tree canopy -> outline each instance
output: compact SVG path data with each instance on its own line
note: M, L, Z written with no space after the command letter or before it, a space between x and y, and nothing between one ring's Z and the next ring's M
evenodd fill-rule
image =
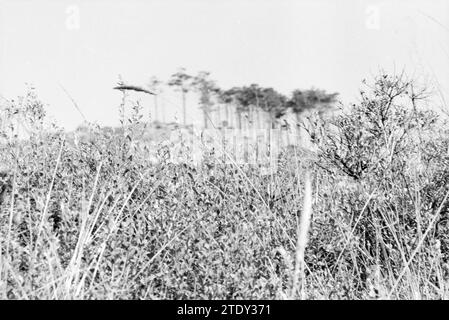
M290 109L296 114L300 114L306 111L313 109L326 109L333 105L337 100L338 93L328 93L324 90L311 88L307 90L294 90L290 99L287 104Z
M183 104L183 108L185 111L185 96L191 89L199 93L199 102L203 110L205 121L207 127L207 113L211 111L212 106L217 102L226 107L226 117L229 116L229 107L233 107L239 119L243 113L253 114L254 112L263 111L268 114L272 123L276 122L285 115L290 112L296 115L298 119L304 111L315 110L320 112L324 112L330 109L337 101L338 93L329 93L324 90L315 88L307 89L296 89L288 97L271 87L263 87L255 83L245 86L236 86L229 89L221 89L211 77L210 72L205 71L201 71L195 76L189 75L184 68L180 68L176 73L172 75L167 83L168 85L177 89L182 92ZM229 123L228 118L225 123ZM237 121L241 122L241 118Z

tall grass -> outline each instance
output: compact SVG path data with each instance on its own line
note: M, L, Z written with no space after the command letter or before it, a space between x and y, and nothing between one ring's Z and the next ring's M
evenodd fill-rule
M303 209L301 215L300 222L297 229L297 237L296 252L295 267L293 279L291 298L295 298L295 296L299 286L301 294L300 295L303 300L305 297L304 286L305 288L305 275L304 271L305 257L305 250L307 245L308 239L308 234L310 226L312 211L312 198L311 181L310 172L306 170L304 181L304 196Z
M1 145L0 206L0 297L7 299L220 299L420 299L447 298L448 286L448 159L449 135L441 124L443 119L419 106L420 96L408 89L412 83L403 77L380 75L361 96L360 102L333 116L311 116L306 127L311 136L315 152L297 146L281 151L275 171L262 175L259 167L234 162L231 154L219 154L209 146L203 145L203 162L192 162L188 147L181 142L178 151L186 160L175 163L169 161L173 146L166 143L149 147L142 133L138 106L128 126L116 131L89 125L83 134L47 129L43 121L44 114L35 94L29 94L21 105L7 106L21 112L34 112L27 118L32 132L28 140L20 141L9 131L2 132L8 137Z

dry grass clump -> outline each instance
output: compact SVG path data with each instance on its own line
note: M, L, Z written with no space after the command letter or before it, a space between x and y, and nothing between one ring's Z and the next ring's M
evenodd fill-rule
M118 132L90 126L74 137L59 130L49 132L41 122L43 115L36 97L32 94L19 111L34 110L29 122L40 121L27 141L19 141L5 131L0 160L4 167L0 177L0 297L10 299L108 299L112 298L143 299L312 299L447 298L449 245L447 215L449 134L440 128L437 115L420 110L419 103L423 93L417 95L406 78L381 75L354 106L325 121L321 117L312 118L308 127L318 151L311 155L297 147L282 152L276 174L261 175L257 167L232 165L208 150L203 163L171 163L169 155L171 146L160 144L155 162L152 153L139 138L142 125L137 114Z

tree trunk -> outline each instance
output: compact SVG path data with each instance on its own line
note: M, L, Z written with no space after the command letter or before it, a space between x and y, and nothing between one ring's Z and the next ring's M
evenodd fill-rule
M182 91L182 99L183 115L183 125L186 126L186 95L185 91Z
M248 118L248 129L249 129L253 128L254 112L254 107L250 105L249 107Z
M158 121L158 102L157 95L154 95L154 117L153 122Z
M207 129L208 129L208 121L206 105L203 105L202 110L203 108L203 114L204 128Z
M227 129L230 125L229 120L230 122L229 111L229 105L227 104L225 104L225 115L226 127Z
M216 114L217 124L218 128L219 128L223 127L221 117L221 108L219 104L216 110Z
M237 113L237 125L238 129L240 129L241 131L242 127L242 116L241 111L237 110L236 115Z
M269 115L270 121L270 128L272 129L276 129L276 120L273 114L270 111Z
M295 133L296 139L295 139L297 144L298 142L301 146L302 144L301 138L302 139L300 123L301 121L300 113L295 113L296 119Z
M257 129L261 129L261 112L259 109L255 112L257 112L256 115L257 122L256 123Z
M161 106L162 122L165 123L166 123L165 106L163 100L161 102Z
M288 127L287 132L287 143L289 147L292 143L291 142L290 132L291 133Z

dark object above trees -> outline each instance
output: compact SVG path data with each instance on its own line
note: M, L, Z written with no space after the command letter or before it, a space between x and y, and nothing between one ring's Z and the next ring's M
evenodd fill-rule
M149 94L154 95L156 94L148 90L137 86L125 85L120 85L113 88L114 89L123 91L126 90L130 90L139 92L143 92Z

